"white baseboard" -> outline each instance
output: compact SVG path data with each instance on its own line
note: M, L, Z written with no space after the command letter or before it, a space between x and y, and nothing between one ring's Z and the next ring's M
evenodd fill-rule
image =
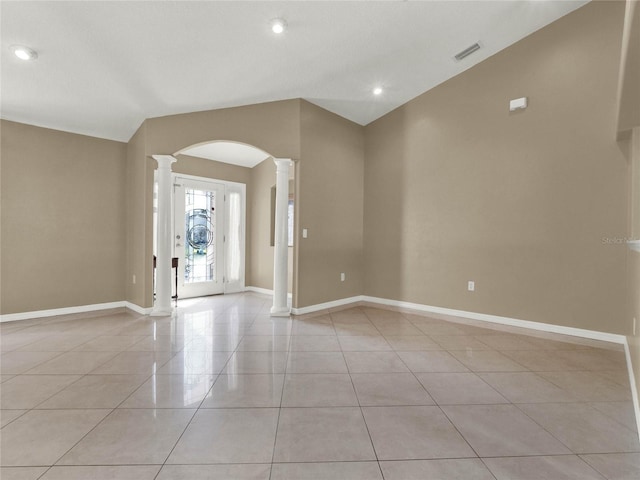
M245 291L248 291L261 294L268 295L273 295L273 290L271 290L259 287L251 286L245 286Z
M369 296L355 296L347 298L310 306L292 309L292 313L297 315L311 313L318 311L360 302L365 302L428 313L434 313L456 317L529 329L597 340L625 345L626 337L622 335L577 328L511 318L494 315L446 308Z
M39 318L80 313L126 307L128 302L120 301L115 302L87 305L61 308L35 311L0 315L0 322L6 322Z
M577 328L511 318L488 314L458 310L400 301L366 296L362 296L361 301L390 306L409 309L429 313L434 313L505 325L547 332L573 336L609 342L620 344L626 344L626 337L622 335Z
M0 315L0 323L23 320L49 317L56 316L91 312L119 308L126 308L140 314L146 315L150 313L153 308L144 308L127 301L119 301L115 302L69 307L54 309Z
M291 309L294 315L301 315L315 312L317 311L330 309L347 305L360 302L363 297L361 296L355 296L346 298L305 307Z
M147 308L141 307L139 305L126 301L124 303L126 308L131 310L137 313L142 315L146 315L150 314L153 309L152 307Z
M267 295L273 295L273 290L252 286L246 286L244 290ZM292 293L288 293L288 298L291 299L292 297Z

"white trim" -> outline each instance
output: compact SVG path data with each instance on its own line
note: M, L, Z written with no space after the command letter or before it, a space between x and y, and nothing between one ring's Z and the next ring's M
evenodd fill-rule
M252 286L245 286L245 291L248 291L261 294L268 295L273 295L273 290Z
M243 291L247 291L266 295L273 295L273 290L252 286L246 286ZM287 295L288 299L292 299L292 293L288 293Z
M44 310L0 315L0 323L6 322L56 316L104 310L126 307L128 302L122 301L114 302L96 304Z
M290 307L276 307L272 306L270 310L270 316L275 317L288 317L291 315L291 311Z
M481 321L524 328L585 338L620 344L626 343L626 336L622 335L577 328L511 318L494 315L431 306L413 303L367 296L362 296L361 301L410 309L424 312L441 314L465 318Z
M631 358L630 351L627 338L625 337L624 347L631 391L632 393L632 401L634 409L637 429L638 434L640 439L640 400L638 396L638 391L634 373L633 368L633 364Z
M148 315L152 310L152 308L144 308L127 301L119 301L115 302L69 307L54 309L0 315L0 323L7 322L56 316L90 312L97 311L120 308L126 308L143 315Z
M131 310L136 313L143 315L149 315L153 309L152 307L147 308L141 307L139 305L126 301L124 303L126 308Z
M299 315L360 302L366 302L409 309L421 312L433 313L471 319L486 322L512 326L547 332L586 338L620 344L625 344L627 338L623 335L544 323L511 318L494 315L452 309L408 302L367 296L355 296L347 298L310 306L292 309L292 314ZM261 288L261 293L269 292ZM247 287L248 291L256 287Z
M245 183L230 181L229 180L217 179L212 177L200 176L185 174L180 173L172 171L172 179L174 182L177 177L182 178L188 180L192 180L210 182L219 183L227 185L238 186L242 186L246 187Z
M297 315L301 315L327 309L334 308L355 303L362 301L363 296L356 296L323 303L299 308L292 308L292 314Z

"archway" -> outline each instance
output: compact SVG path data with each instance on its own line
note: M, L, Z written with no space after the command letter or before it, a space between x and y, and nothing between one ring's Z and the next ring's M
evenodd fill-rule
M189 164L188 160L209 160L213 163L234 165L243 169L251 169L267 160L275 167L276 188L274 242L272 263L273 267L273 304L270 313L275 316L288 316L291 311L287 301L288 281L288 236L289 178L292 164L291 160L275 158L267 152L255 146L239 142L222 140L214 140L187 146L170 155L151 155L158 162L157 177L158 188L157 197L157 239L156 243L157 257L157 293L152 315L171 315L171 260L174 240L171 231L171 214L172 174L184 173L184 165Z

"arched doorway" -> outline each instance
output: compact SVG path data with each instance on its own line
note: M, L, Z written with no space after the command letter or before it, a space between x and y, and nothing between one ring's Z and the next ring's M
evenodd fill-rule
M238 142L215 140L187 146L170 155L152 155L158 161L157 180L157 216L154 248L157 252L158 261L156 299L152 315L167 315L170 307L171 278L167 289L167 273L171 276L171 258L179 258L179 282L192 282L185 290L191 297L199 294L223 293L230 291L219 284L238 280L238 276L231 273L242 265L249 272L249 265L244 262L244 249L240 262L238 255L242 247L233 243L240 239L239 231L248 231L247 246L262 240L250 226L245 230L238 220L238 209L231 205L249 185L247 171L268 171L273 178L277 191L272 225L275 241L269 253L269 267L273 267L272 281L274 302L271 315L289 315L290 309L287 301L289 228L288 221L289 199L289 184L292 162L287 159L277 159L258 147ZM270 197L243 206L260 210L261 217L265 215L264 207L271 209ZM262 252L262 259L252 258L253 262L262 261L261 270L264 274L265 250L247 248L247 252ZM212 286L215 279L218 283L212 290L207 290L207 281ZM231 291L240 291L237 282ZM225 260L228 265L219 268Z

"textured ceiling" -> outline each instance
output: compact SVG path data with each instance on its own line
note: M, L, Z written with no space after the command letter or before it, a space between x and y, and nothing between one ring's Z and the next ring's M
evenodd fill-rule
M588 2L584 1L516 1L421 1L259 2L167 1L1 2L1 92L0 114L6 119L126 142L145 118L300 97L364 125ZM11 44L26 44L39 52L36 62L19 62L8 49ZM290 28L280 37L270 31L268 21L275 17L285 17ZM478 40L484 48L458 63L453 59L455 54ZM384 86L384 93L376 98L371 92L374 86Z

